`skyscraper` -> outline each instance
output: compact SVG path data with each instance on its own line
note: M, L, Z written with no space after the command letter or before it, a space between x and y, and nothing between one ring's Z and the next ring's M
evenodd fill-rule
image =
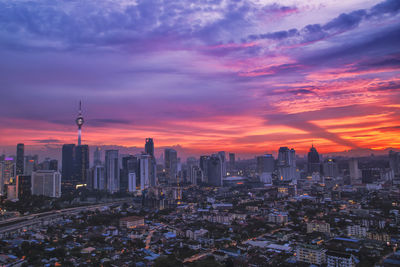
M17 177L16 184L17 188L16 186L17 195L18 199L23 199L28 198L31 194L31 176L29 175L18 175Z
M124 192L128 191L129 185L129 174L131 173L135 173L135 177L138 177L139 173L139 160L137 156L136 156L128 155L130 156L123 157L122 160L122 167L120 177L120 191ZM135 182L135 187L136 185L136 180Z
M63 187L68 190L72 189L74 187L73 182L74 182L75 170L75 145L73 144L64 144L62 148L62 175Z
M92 183L92 188L98 190L106 190L107 186L106 179L105 170L104 166L100 165L97 165L93 167L93 169L92 176L93 174L92 180L93 178L91 185Z
M78 184L87 184L88 180L89 160L89 149L88 145L77 145L75 149L75 176L74 187Z
M315 147L314 148L313 144L308 153L307 170L307 171L309 175L310 175L315 172L321 173L321 168L319 155Z
M222 151L218 152L218 154L219 158L220 156L221 162L221 166L222 176L225 177L227 173L226 164L226 156L225 151Z
M349 168L350 178L350 182L353 186L353 184L357 184L361 182L360 179L361 178L360 171L358 167L358 160L355 158L351 158L349 161Z
M146 138L145 145L145 153L151 156L152 157L154 157L154 143L152 138Z
M119 163L118 150L107 150L105 156L105 166L107 185L107 190L112 193L117 192L120 190L120 178Z
M222 167L221 156L217 154L214 154L209 158L208 163L208 182L210 185L217 186L222 186L222 179L223 175L222 171L223 169Z
M278 156L278 160L277 165L279 170L280 176L280 180L286 181L290 181L298 179L297 178L296 163L295 152L294 148L290 149L286 147L281 147L279 150Z
M17 150L16 167L16 175L23 175L24 173L24 144L20 143L21 144L17 144Z
M45 196L57 198L61 196L61 174L58 172L50 170L41 170L32 173L32 178L31 182L32 188L32 195L43 195Z
M273 156L271 155L273 154L264 154L266 155L259 156L258 155L256 159L257 161L257 173L260 177L262 173L271 173L274 171L275 165L275 161Z
M210 158L210 156L200 156L200 168L202 172L202 182L208 182L208 162Z
M235 154L233 153L229 153L229 166L230 170L233 170L235 167Z
M328 178L334 178L338 176L338 166L335 160L331 158L327 158L329 159L325 159L323 165L323 172L325 177Z
M393 172L395 176L399 176L400 174L400 152L396 152L391 150L389 152L389 159L390 167Z
M140 155L140 189L143 190L147 189L150 185L150 170L151 166L150 159L151 161L151 156L147 154L144 154Z
M169 183L177 183L177 170L178 166L177 152L173 149L166 148L164 153L165 161L165 169L167 177Z
M96 147L96 148L93 154L93 158L94 162L93 161L94 166L99 165L101 165L102 161L101 160L101 151L99 147Z
M78 117L76 119L76 123L78 127L78 146L82 145L81 144L81 127L83 126L84 122L83 115L82 117L81 101L79 103L79 110Z

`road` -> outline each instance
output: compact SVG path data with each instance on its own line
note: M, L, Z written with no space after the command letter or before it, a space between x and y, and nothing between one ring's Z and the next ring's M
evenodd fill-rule
M27 227L35 225L40 224L45 221L50 222L57 219L59 217L66 215L71 215L75 213L78 213L82 211L93 211L100 208L108 206L121 204L130 200L125 198L124 200L120 200L112 202L97 204L88 206L84 206L59 210L55 210L46 212L33 214L10 219L0 222L0 237L8 233L17 231Z

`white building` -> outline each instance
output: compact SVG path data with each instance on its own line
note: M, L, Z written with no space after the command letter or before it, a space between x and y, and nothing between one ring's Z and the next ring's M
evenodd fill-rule
M117 192L119 191L120 187L120 176L119 161L118 150L108 150L106 151L105 160L105 168L107 184L107 190L112 193Z
M143 190L149 187L150 185L150 179L149 181L150 175L150 155L145 154L141 154L143 155L140 155L140 189Z
M328 251L326 254L327 267L355 267L357 263L357 259L352 254L348 254L339 252L332 251Z
M347 226L347 232L348 236L361 237L366 237L367 235L367 231L368 229L359 225L350 225L352 226Z
M136 190L136 173L134 172L132 172L128 174L128 192L135 192Z
M301 245L296 248L296 260L302 262L304 262L317 265L321 265L325 263L326 261L326 250L317 246L313 245Z
M61 176L60 172L51 170L40 170L35 172L34 173L33 171L31 180L32 179L31 183L32 189L32 195L42 195L50 197L54 197L56 198L61 197Z

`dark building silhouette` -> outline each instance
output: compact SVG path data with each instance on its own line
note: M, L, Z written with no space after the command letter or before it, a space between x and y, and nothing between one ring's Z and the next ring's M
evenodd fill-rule
M396 176L399 176L400 174L400 152L396 152L391 150L389 152L389 161L391 170L393 171Z
M49 170L59 171L58 170L58 161L54 159L52 160L50 160L49 163Z
M208 182L210 185L217 186L222 186L222 180L223 174L221 158L219 155L213 155L209 158L208 163Z
M75 145L73 144L64 144L62 148L62 180L63 188L66 190L73 188L73 185L75 173Z
M315 172L321 173L321 167L319 155L315 147L314 148L313 144L308 153L307 170L308 174L311 174Z
M17 144L17 148L16 163L16 175L23 175L24 173L24 144L20 143L21 144Z
M257 157L257 174L260 175L263 173L271 173L274 171L275 165L275 161L274 157L270 154L264 154L266 155L258 156Z
M75 172L74 187L78 184L84 184L88 182L89 159L89 149L88 145L77 145L75 149Z
M229 153L229 167L231 170L235 168L235 154L233 153Z
M31 176L29 175L18 175L16 181L18 198L21 199L25 199L30 197L31 195Z
M177 183L177 166L178 162L177 153L178 152L173 149L166 148L164 153L165 169L167 178L169 183L173 183L171 184Z
M200 156L200 168L202 172L203 176L203 182L208 182L208 162L210 158L210 156Z
M152 138L146 138L145 145L145 153L149 155L154 158L154 143Z

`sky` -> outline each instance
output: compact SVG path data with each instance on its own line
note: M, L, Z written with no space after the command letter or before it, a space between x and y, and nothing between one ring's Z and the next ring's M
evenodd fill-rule
M0 148L7 153L14 153L16 144L22 142L28 151L59 151L63 143L77 143L77 128L75 121L81 99L85 121L83 128L83 142L90 145L111 146L142 149L145 137L153 137L157 148L174 147L184 155L198 155L223 150L244 155L254 155L275 151L281 146L294 147L299 153L308 151L312 143L323 153L362 149L400 148L400 0L375 1L309 0L284 0L280 1L260 0L181 0L106 0L102 1L86 0L2 0L0 4L0 129Z

